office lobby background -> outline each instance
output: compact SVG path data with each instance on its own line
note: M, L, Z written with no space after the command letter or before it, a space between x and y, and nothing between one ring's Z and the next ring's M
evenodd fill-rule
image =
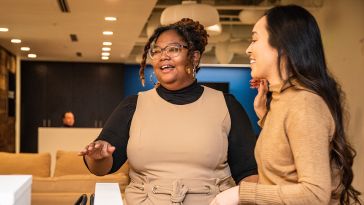
M346 105L350 114L348 124L348 134L350 141L357 152L357 156L354 162L354 185L362 192L364 192L364 93L364 82L363 78L364 74L364 0L324 0L322 6L318 9L314 9L310 10L316 18L320 26L321 32L323 38L327 61L330 70L336 77L346 94ZM137 56L133 56L132 60L127 57L120 58L110 61L92 61L60 59L55 60L45 59L40 55L35 59L30 59L18 50L19 48L10 43L10 39L0 32L0 47L15 56L15 73L13 81L15 90L13 98L15 98L13 118L8 118L14 120L14 132L9 133L13 136L13 149L16 153L21 151L22 127L32 119L21 119L24 114L22 108L26 102L21 98L24 96L32 96L32 91L24 84L34 85L38 82L34 79L29 82L22 76L30 71L24 71L25 67L29 68L36 64L44 64L43 69L51 64L66 65L70 67L79 65L84 66L88 64L97 67L110 67L111 70L117 70L122 73L123 78L114 85L120 85L120 95L116 97L115 101L120 100L129 94L135 94L133 88L138 89L139 83L135 77L129 77L137 74ZM219 68L208 72L215 72L212 77L207 74L203 74L201 69L201 76L204 75L203 80L207 82L226 82L218 79L219 73L224 73L224 69L232 71L239 70L243 72L247 72L248 59L243 54L234 56L234 59L229 63L235 65L226 65L219 64L214 55L207 54L206 58L201 63L208 64L207 68L214 67ZM108 110L102 111L102 115L99 119L84 123L92 127L102 127L105 120L112 110L116 103L113 103ZM252 99L255 91L245 91L249 93L245 98L236 96L240 102L242 102L247 110L251 109L248 102L252 103ZM4 15L0 15L0 27L7 24L12 19L5 19ZM249 80L242 76L248 76L242 74L241 81L242 87L247 86ZM23 7L22 11L27 15L37 15ZM248 114L254 125L256 117L251 113ZM0 12L3 14L9 11L0 6ZM235 90L228 90L236 95L242 94ZM0 5L9 1L11 0L0 0ZM52 86L52 81L46 82L47 86ZM47 42L43 42L43 46L47 47ZM61 50L54 50L53 52L64 52ZM63 79L57 79L63 81L67 84L67 80ZM285 1L295 3L301 1ZM34 49L40 50L43 48L39 47ZM152 2L156 5L156 1L147 1ZM69 1L70 7L73 1ZM34 32L37 32L37 28L34 28ZM48 126L48 120L44 124ZM37 151L35 150L23 150L26 151ZM316 2L315 0L311 0L310 2ZM22 36L26 40L26 35ZM7 121L3 123L13 123ZM30 140L30 144L35 141ZM23 6L20 2L19 7ZM128 33L127 29L123 31ZM58 115L53 116L56 119ZM36 118L40 116L33 116Z

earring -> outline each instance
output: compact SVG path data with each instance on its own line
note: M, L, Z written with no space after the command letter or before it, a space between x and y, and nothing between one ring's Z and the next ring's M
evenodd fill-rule
M191 74L191 70L190 67L187 67L186 70L187 74Z
M196 77L196 67L194 67L193 70L193 74L192 75L194 80Z
M150 78L149 78L151 83L154 85L155 85L159 82L158 81L156 78L154 71L150 74Z

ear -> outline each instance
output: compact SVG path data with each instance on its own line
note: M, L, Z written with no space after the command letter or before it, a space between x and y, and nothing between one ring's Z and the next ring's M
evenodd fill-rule
M198 51L194 51L193 54L193 58L192 56L193 61L194 62L192 62L194 67L198 65L200 61L201 57L201 53Z

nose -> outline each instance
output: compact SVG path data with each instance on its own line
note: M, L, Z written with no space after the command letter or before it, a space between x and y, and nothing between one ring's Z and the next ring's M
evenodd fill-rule
M246 55L250 56L252 52L251 49L251 45L252 47L251 43L246 50Z
M161 57L160 58L161 60L165 59L169 59L170 57L167 52L167 50L162 50L161 53Z

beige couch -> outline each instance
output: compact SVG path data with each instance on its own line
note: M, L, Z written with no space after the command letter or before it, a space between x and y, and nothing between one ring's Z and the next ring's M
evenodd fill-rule
M119 183L121 192L124 193L125 187L129 183L128 170L128 166L126 162L121 169L117 173L101 177L92 175L84 165L82 157L77 156L77 152L63 151L57 151L56 163L54 176L50 176L51 162L51 158L50 153L43 153L33 154L23 153L17 154L0 152L0 159L1 163L0 170L0 174L30 174L33 176L32 187L32 205L73 205L81 194L87 194L89 197L95 190L95 186L96 182L106 182Z

